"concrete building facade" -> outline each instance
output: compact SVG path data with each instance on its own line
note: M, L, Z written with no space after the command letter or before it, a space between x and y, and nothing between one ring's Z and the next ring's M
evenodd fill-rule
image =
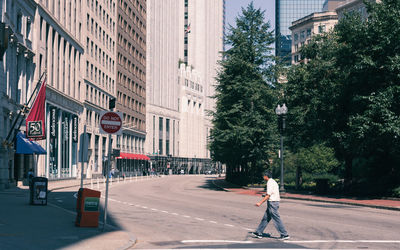
M83 92L85 95L82 99L84 110L80 118L84 121L81 128L85 126L89 139L89 162L85 168L84 173L88 178L101 176L105 174L106 158L108 146L109 143L106 134L100 134L99 124L101 111L108 110L110 99L115 98L116 94L116 54L117 46L116 42L117 30L117 23L116 19L117 13L117 4L115 0L97 1L99 0L87 0L82 2L83 39L85 46L85 51L82 68L85 70L82 74L83 80ZM113 146L117 145L114 139Z
M292 22L312 13L322 11L324 0L275 0L275 31L276 35L275 48L276 54L285 64L290 65L291 59L291 47L292 41L291 32L289 28L292 24Z
M338 19L337 15L335 11L329 11L327 12L321 12L313 13L293 22L290 28L292 32L292 45L291 49L292 53L292 64L297 64L301 62L304 62L305 58L303 58L300 52L301 47L308 43L312 36L326 32L334 28L337 23Z
M339 20L344 17L345 13L349 13L356 12L360 14L362 18L367 18L368 16L367 10L363 0L344 0L336 9L336 11L338 15ZM369 0L368 1L380 3L380 0Z
M82 5L76 1L63 1L57 2L38 0L37 4L34 30L36 35L34 39L34 51L36 52L35 63L37 67L34 78L39 79L42 72L46 71L46 140L39 141L46 150L47 154L39 157L39 161L36 170L36 176L44 176L51 179L56 179L69 178L77 176L78 158L77 152L78 148L78 140L76 136L79 123L79 118L84 109L82 102L84 98L82 94L83 86L83 80L81 76L81 62L84 51L84 46L82 40L82 24L81 20L82 12Z
M2 27L0 34L2 43L1 46L5 52L0 59L0 190L9 187L11 182L15 179L24 179L24 166L15 167L14 155L15 151L12 144L16 131L10 131L13 123L18 115L20 109L28 100L32 92L37 81L35 74L36 65L34 60L35 54L33 46L33 41L36 35L32 32L35 21L35 15L36 5L34 1L28 0L5 0L0 2L0 20ZM15 160L23 162L33 162L32 156L25 157L21 156ZM6 139L10 132L12 132L7 141ZM7 41L9 46L5 47Z
M118 18L117 33L117 101L116 110L123 112L124 120L123 136L117 136L117 147L121 148L121 152L140 154L144 154L144 144L146 132L146 91L146 1L142 0L138 1L127 1L119 0L117 14Z
M184 171L199 171L199 166L211 157L207 148L207 136L211 127L211 120L206 111L214 109L214 103L211 97L214 93L215 78L217 74L217 61L222 58L220 53L223 49L223 37L225 1L221 0L189 1L165 1L149 0L147 4L148 17L147 22L147 64L146 109L147 113L146 120L147 133L145 147L145 152L152 156L152 159L157 159L157 166L163 165L172 166L177 165L181 167L183 161L185 166ZM193 170L192 165L197 167ZM175 164L177 160L180 164Z

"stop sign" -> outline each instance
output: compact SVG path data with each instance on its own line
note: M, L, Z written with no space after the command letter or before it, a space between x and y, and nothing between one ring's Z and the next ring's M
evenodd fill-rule
M102 113L100 117L100 127L101 131L99 132L103 133L114 134L120 132L120 131L122 127L122 117L121 119L122 114L119 112L106 112L102 112Z

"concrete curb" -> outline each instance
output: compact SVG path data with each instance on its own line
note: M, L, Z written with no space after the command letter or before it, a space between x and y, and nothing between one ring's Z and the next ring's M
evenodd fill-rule
M129 235L130 238L127 244L117 250L124 250L132 248L136 245L137 241L137 239L134 235L129 232L125 232Z
M311 201L328 203L337 204L341 204L357 206L366 207L372 208L389 210L400 211L400 208L388 206L383 206L368 204L364 204L352 202L340 201L325 200L316 198L315 199L311 198L295 197L285 196L281 196L281 198L287 199L300 200Z
M301 197L293 197L282 195L281 194L281 198L286 199L303 200L308 201L321 202L337 204L341 204L359 206L372 208L390 210L396 211L400 211L400 208L388 206L384 206L368 204L363 204L354 202L338 201L326 200L317 198ZM214 186L226 192L232 192L231 190L224 188L220 186L215 183L214 179L212 182ZM243 189L249 189L251 188L243 187Z

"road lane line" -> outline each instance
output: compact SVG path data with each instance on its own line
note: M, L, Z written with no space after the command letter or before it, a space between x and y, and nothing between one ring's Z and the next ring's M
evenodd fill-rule
M171 214L176 216L180 215L177 213L171 213L167 211L163 210L159 210L154 208L149 208L145 206L130 204L132 203L123 202L116 200L113 201L129 205L131 206L140 207L144 209L151 209L152 211L165 213L167 214ZM205 219L197 217L192 217L188 215L182 215L183 217L188 218L193 218L196 220L201 221L205 221ZM230 227L235 227L234 225L228 224L224 224L225 226ZM214 224L218 224L218 222L210 220L209 222ZM251 229L245 228L241 228L247 231L251 231Z

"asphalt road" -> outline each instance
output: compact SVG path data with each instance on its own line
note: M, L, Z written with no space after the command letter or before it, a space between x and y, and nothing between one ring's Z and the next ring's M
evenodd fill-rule
M338 204L292 200L282 200L280 206L280 213L287 230L291 236L290 240L282 241L273 238L279 236L271 222L264 232L271 233L273 237L260 239L252 238L249 233L256 228L265 210L265 205L259 208L254 205L261 197L237 194L223 191L217 188L213 183L215 176L167 176L160 178L111 185L109 196L109 223L121 227L135 235L138 241L135 247L139 249L158 248L308 248L395 249L400 249L400 212ZM62 207L69 210L73 210L75 205L71 192L59 192L52 195L52 202L57 202Z

